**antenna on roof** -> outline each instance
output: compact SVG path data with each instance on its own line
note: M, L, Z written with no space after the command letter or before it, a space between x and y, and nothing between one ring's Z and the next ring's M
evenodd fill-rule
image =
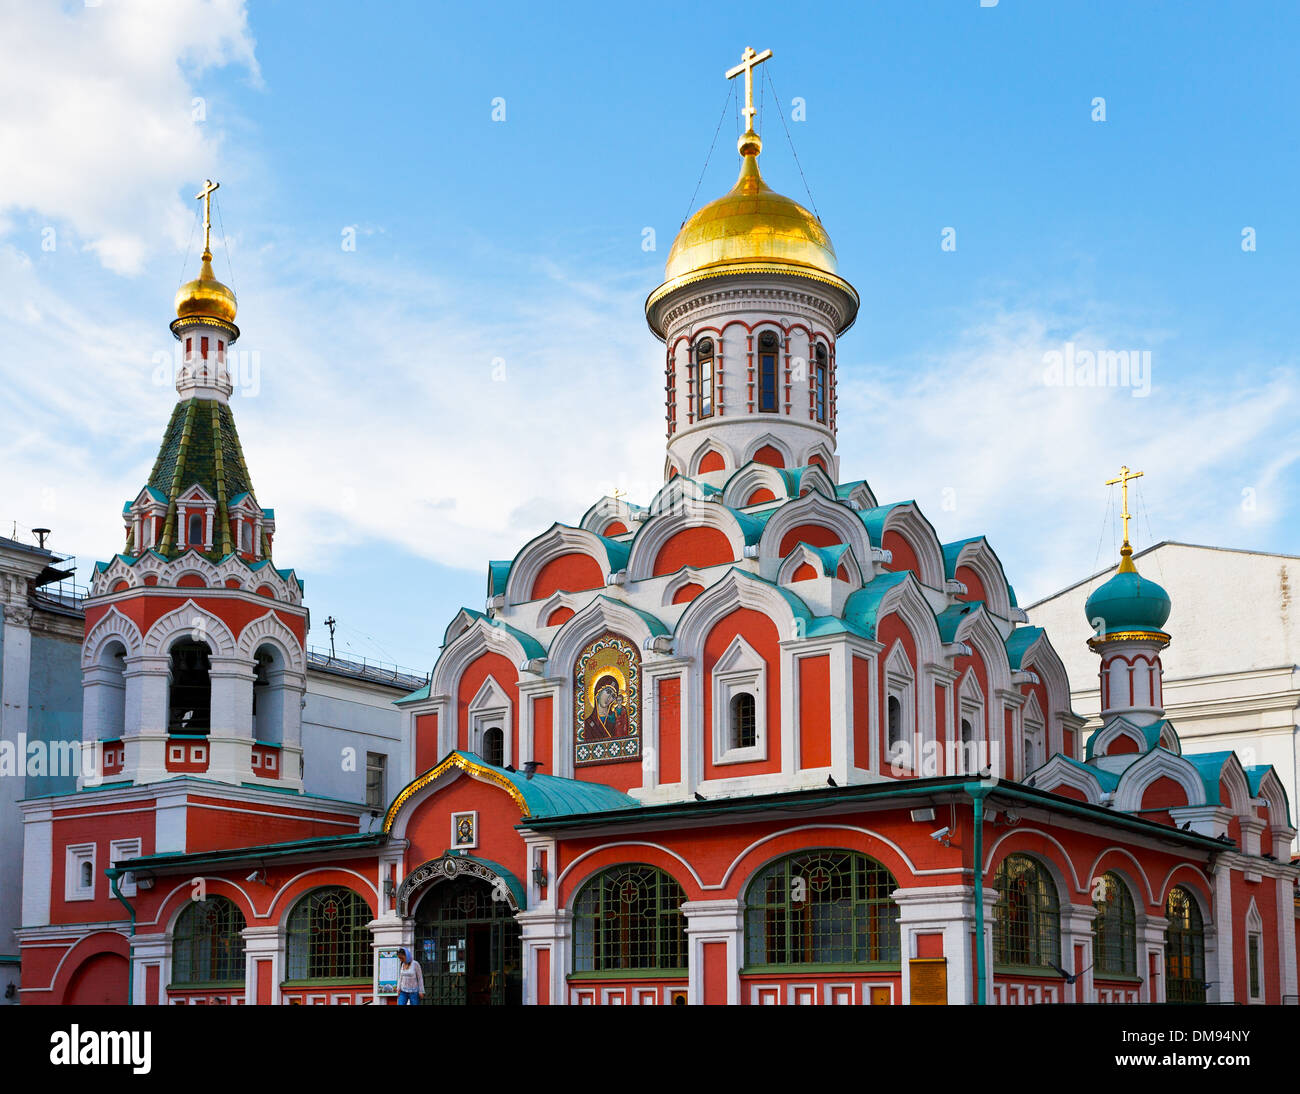
M331 660L335 659L335 630L337 622L332 615L324 621L330 632Z
M38 537L40 549L44 549L45 547L46 536L50 534L51 529L42 527L32 529L33 533Z

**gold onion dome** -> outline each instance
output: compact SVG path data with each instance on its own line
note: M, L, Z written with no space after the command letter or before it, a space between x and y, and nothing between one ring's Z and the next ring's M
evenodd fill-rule
M835 276L838 272L836 255L828 235L817 217L798 203L772 190L762 179L756 159L762 143L752 130L740 138L742 165L738 180L727 194L701 208L687 220L674 241L666 263L665 282L671 282L737 265L770 264Z
M202 256L202 263L199 277L186 283L178 290L175 300L175 308L178 319L196 317L217 319L232 324L236 315L237 305L235 293L217 278L212 267L212 255L206 249Z

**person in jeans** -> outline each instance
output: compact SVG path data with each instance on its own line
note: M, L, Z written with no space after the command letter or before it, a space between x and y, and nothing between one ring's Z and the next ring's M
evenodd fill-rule
M401 962L399 973L397 1005L415 1005L419 1003L424 993L423 973L420 964L412 959L408 950L402 947L399 951Z

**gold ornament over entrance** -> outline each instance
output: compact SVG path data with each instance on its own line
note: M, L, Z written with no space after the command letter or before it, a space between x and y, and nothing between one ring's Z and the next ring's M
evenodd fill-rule
M1137 471L1131 471L1126 465L1121 468L1121 475L1106 482L1107 486L1121 484L1122 497L1123 543L1121 550L1122 559L1118 572L1132 572L1136 569L1131 561L1132 549L1129 537L1129 523L1131 516L1128 507L1128 485L1130 481L1143 476L1145 472Z

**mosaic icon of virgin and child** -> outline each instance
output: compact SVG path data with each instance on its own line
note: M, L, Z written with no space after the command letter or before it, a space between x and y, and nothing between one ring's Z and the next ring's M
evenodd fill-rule
M614 674L604 673L597 677L592 690L591 711L584 721L582 737L583 742L619 739L629 735L629 722L626 698L622 689L622 681Z

